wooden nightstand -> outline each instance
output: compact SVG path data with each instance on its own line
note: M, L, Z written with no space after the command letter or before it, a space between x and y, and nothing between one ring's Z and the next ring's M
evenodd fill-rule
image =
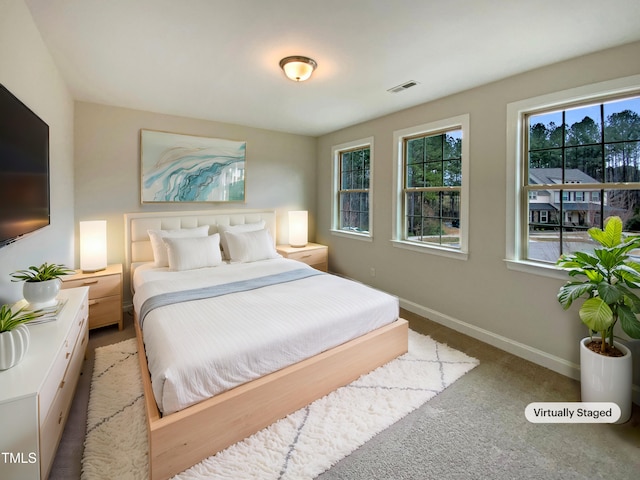
M276 249L279 254L286 258L300 261L309 265L321 271L326 272L328 271L328 246L313 243L309 243L303 247L292 247L288 245L277 245Z
M105 270L92 273L84 273L78 269L75 274L61 277L63 289L85 286L89 288L89 329L101 327L114 324L118 325L119 330L123 330L122 299L122 264L109 265Z

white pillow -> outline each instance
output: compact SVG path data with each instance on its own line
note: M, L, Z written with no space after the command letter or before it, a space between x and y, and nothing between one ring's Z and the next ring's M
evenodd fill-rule
M265 228L265 220L258 221L260 222L235 225L219 225L217 226L221 236L221 243L224 257L227 261L231 258L227 241L226 233L230 232L233 233L240 233L261 230Z
M207 237L209 230L209 225L204 225L199 227L187 229L163 230L147 230L150 239L154 257L154 267L166 267L169 265L168 261L166 244L162 240L166 238Z
M272 238L267 229L264 229L255 231L238 233L226 232L231 262L251 262L268 259L279 258L280 256L275 249L274 243Z
M163 238L167 251L169 270L174 271L188 270L207 267L214 267L221 264L222 260L219 242L221 236L217 233L208 237Z

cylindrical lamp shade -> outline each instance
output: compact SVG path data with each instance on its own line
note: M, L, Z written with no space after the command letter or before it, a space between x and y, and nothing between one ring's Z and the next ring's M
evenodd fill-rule
M80 267L83 272L93 272L105 269L107 266L107 232L106 227L108 223L104 220L96 221L83 221L79 222L80 236Z
M289 211L289 242L292 247L303 247L307 245L308 239L308 211Z

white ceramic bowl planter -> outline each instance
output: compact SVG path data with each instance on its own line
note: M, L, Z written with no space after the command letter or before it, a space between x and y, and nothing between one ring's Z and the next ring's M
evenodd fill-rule
M24 357L28 349L30 341L30 333L28 328L26 325L22 324L12 330L0 333L0 370L5 370L18 364Z
M614 342L614 345L625 354L621 357L610 357L593 352L584 345L590 342L589 336L580 342L581 389L581 401L586 402L612 402L617 404L621 411L620 419L615 423L624 423L630 419L632 408L632 356L630 350L622 344Z
M55 305L57 296L61 287L61 281L58 277L50 280L34 282L25 281L23 285L23 296L33 309L39 309Z

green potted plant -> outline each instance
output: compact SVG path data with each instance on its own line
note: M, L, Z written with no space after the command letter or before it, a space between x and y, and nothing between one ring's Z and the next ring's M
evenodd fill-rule
M5 304L0 307L0 370L5 370L19 363L24 357L28 349L30 338L29 330L25 324L41 315L39 311L27 311L23 308L13 311L11 306Z
M11 274L12 281L24 281L23 290L23 296L33 308L42 308L54 305L56 301L56 297L60 289L61 283L60 277L74 272L65 266L58 264L50 264L46 262L39 266L31 266L27 269L23 270L19 270Z
M640 298L633 290L640 287L640 264L633 259L630 252L640 248L640 236L624 236L623 223L619 216L606 218L604 229L592 228L588 230L590 237L598 244L592 253L584 251L561 255L556 265L567 271L572 279L559 289L557 299L566 311L576 299L586 297L579 310L579 316L589 330L589 336L580 341L581 379L582 402L616 402L621 410L620 424L627 421L631 414L632 384L632 361L630 349L614 340L614 328L619 321L621 329L632 338L640 338L640 322L636 316L640 311ZM594 332L600 336L594 337Z

